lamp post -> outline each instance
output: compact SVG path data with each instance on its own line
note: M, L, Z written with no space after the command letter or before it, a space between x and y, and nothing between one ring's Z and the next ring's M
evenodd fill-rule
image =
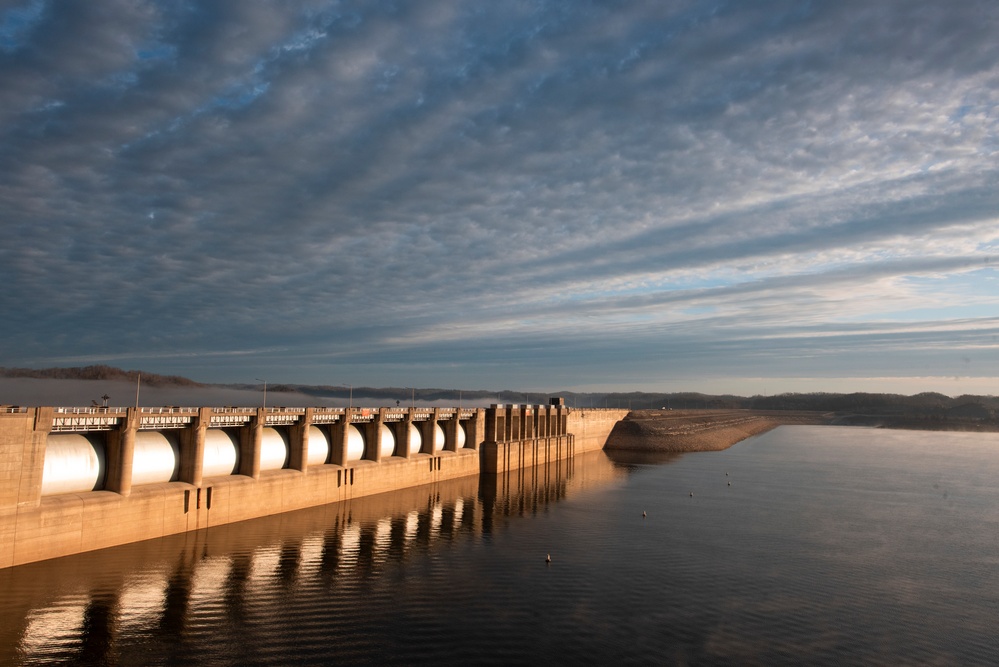
M266 409L267 382L268 381L258 378L254 378L258 381L263 382L263 403L262 408Z

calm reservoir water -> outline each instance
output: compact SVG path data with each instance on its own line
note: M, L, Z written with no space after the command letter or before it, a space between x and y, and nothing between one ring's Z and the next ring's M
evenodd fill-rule
M999 434L934 433L833 427L783 427L720 452L651 458L593 453L555 467L533 469L489 482L478 477L0 571L0 664L240 665L257 664L996 664L999 656Z

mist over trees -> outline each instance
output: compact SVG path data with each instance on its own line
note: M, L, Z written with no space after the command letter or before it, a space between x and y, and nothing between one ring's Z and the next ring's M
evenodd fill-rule
M926 422L939 421L995 421L999 416L999 396L962 395L953 398L933 391L911 395L871 393L790 393L762 396L711 395L694 392L528 392L512 390L474 390L447 388L377 387L275 383L268 386L270 392L295 392L320 399L348 400L352 396L402 405L450 402L455 405L522 404L547 404L552 397L559 397L570 407L633 409L738 409L816 411L857 417L853 423L886 418ZM0 368L0 377L63 380L124 381L135 383L141 377L142 385L178 388L218 388L255 391L259 384L205 384L183 377L162 375L101 365L80 367L36 369Z
M198 387L207 385L179 376L167 376L133 370L125 370L105 365L91 365L83 367L63 368L59 367L43 369L9 368L0 367L0 376L14 378L91 380L106 381L123 381L136 382L140 377L143 384L155 386L166 386L170 385Z

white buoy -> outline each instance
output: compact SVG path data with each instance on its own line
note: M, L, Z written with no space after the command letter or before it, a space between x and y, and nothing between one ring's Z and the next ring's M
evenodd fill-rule
M546 563L550 563L551 562L551 558L550 554L547 554L546 559Z
M645 518L647 516L645 511L643 511L643 518Z
M694 495L692 491L689 494L690 497L694 497L692 496Z

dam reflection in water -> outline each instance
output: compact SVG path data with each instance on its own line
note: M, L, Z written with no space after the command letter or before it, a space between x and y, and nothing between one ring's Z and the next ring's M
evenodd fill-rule
M475 477L0 571L0 664L236 665L307 664L994 664L999 651L994 615L999 606L999 434L894 432L860 427L782 427L723 451L655 459L588 454L556 467L518 470L494 480Z
M451 587L447 568L434 568L433 563L448 556L447 543L470 545L487 538L513 517L535 514L583 487L612 483L627 473L600 451L570 460L496 476L476 476L259 519L0 571L0 664L169 664L189 662L220 664L311 662L327 656L362 659L397 634L392 625L420 623L418 619L392 615L391 599L401 588L412 584L406 563L417 554L421 580L430 583L429 596L419 604L434 605L433 586Z

